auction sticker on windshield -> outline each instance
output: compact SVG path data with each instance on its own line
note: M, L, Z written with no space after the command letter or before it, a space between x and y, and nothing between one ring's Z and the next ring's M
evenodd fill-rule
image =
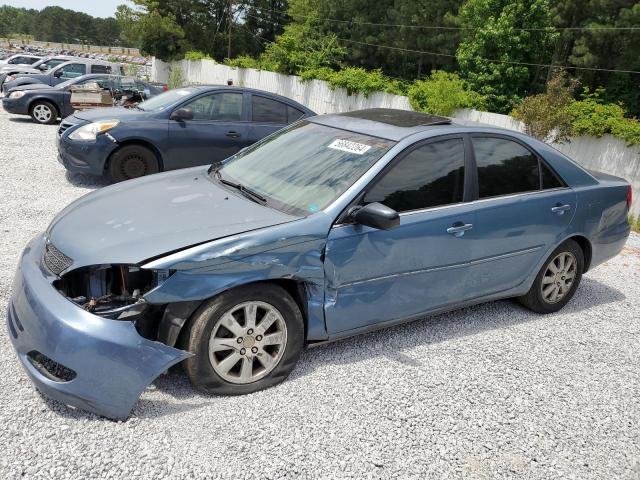
M351 141L339 139L332 142L328 147L334 149L343 151L359 155L366 153L371 147L371 146Z

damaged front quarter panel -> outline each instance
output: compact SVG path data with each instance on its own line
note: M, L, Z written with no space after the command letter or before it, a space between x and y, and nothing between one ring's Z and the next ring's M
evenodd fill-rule
M228 237L200 245L142 264L143 269L169 269L174 273L161 285L146 294L144 299L151 304L172 304L178 302L196 302L205 300L234 287L255 282L291 280L303 286L305 297L303 306L307 319L307 340L312 341L327 339L323 308L324 296L324 272L323 257L327 231L331 224L331 219L321 212L304 220L306 234L300 234L300 226L295 222L274 226L269 228ZM181 327L180 320L168 319L173 325L173 338L177 338L176 327ZM161 325L160 330L170 327Z

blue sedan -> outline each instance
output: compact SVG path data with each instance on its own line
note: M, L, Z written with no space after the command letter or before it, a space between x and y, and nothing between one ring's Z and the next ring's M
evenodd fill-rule
M301 118L316 115L311 110L288 98L262 91L239 87L219 86L195 86L172 90L140 104L134 109L99 109L77 113L61 122L58 134L59 161L71 172L110 176L114 183L162 171L208 164L221 161L274 132Z
M233 395L254 392L279 383L291 373L304 345L326 342L477 303L515 297L526 307L542 314L558 311L572 299L584 273L621 252L629 233L630 186L619 178L587 171L551 147L514 131L457 123L446 118L410 112L376 109L303 119L217 165L174 171L117 184L84 196L63 210L44 233L35 237L24 250L15 278L8 316L9 335L28 375L40 391L65 403L112 418L126 418L141 392L160 374L181 361L192 384L202 392Z

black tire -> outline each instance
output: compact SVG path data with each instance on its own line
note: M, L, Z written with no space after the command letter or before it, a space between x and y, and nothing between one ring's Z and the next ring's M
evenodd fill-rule
M35 123L44 124L52 124L56 122L58 117L58 111L56 107L51 103L47 101L35 101L30 107L29 113L32 119Z
M286 379L296 365L304 344L304 324L302 315L298 306L292 297L281 287L271 284L255 284L241 287L225 292L206 302L195 312L188 325L183 338L186 349L195 355L182 363L190 382L196 389L205 393L224 395L240 395L255 392L275 385ZM209 341L218 321L228 312L246 302L263 302L276 308L281 314L286 326L286 345L277 365L265 376L250 383L233 383L224 379L215 371L209 356Z
M159 172L159 163L157 158L153 151L141 145L125 145L113 153L109 165L109 174L113 182L119 182Z
M568 240L554 250L542 267L528 293L517 299L521 304L535 312L544 314L556 312L565 306L572 298L580 283L584 268L584 254L580 246L574 240ZM545 299L542 286L544 277L552 262L561 254L568 254L573 255L577 263L574 277L572 282L568 289L562 298L553 303ZM552 287L554 284L544 284L548 287Z

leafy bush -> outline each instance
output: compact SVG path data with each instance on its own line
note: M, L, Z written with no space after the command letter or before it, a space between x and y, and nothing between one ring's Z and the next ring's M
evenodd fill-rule
M194 50L190 50L185 53L185 59L190 61L207 60L214 60L210 55L200 51Z
M330 88L342 88L346 89L349 95L360 93L367 97L372 93L377 91L397 94L401 92L401 88L398 82L393 81L384 75L381 70L368 71L362 68L356 67L347 67L327 75L326 78L320 78L328 81Z
M170 68L168 83L168 87L171 89L178 88L184 85L185 79L183 71L181 67L175 65Z
M573 101L573 93L577 85L577 81L569 78L564 71L559 71L549 80L545 93L527 97L512 111L511 115L524 123L526 133L545 142L565 142L571 134L571 116L567 110Z
M598 89L591 93L586 88L582 100L573 102L566 108L570 117L573 135L586 135L600 137L606 134L610 134L623 140L629 145L640 144L640 122L636 119L625 118L625 111L622 105L606 103L602 101L603 89Z
M438 70L434 70L427 80L416 80L408 89L408 95L410 103L415 110L440 115L451 116L457 108L483 108L485 104L485 98L474 91L456 74Z
M260 64L258 60L246 55L242 55L232 59L227 58L223 61L225 65L236 68L247 68L260 69Z

